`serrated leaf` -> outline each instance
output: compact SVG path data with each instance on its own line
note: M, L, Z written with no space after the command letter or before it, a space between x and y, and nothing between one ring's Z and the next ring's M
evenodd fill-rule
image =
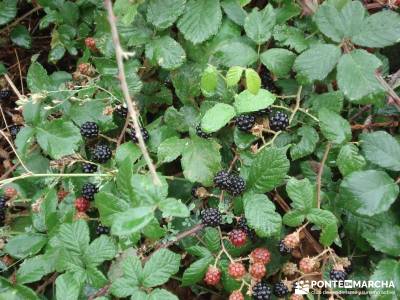
M124 212L116 214L112 224L111 230L112 234L121 236L128 235L138 232L151 222L154 217L154 207L142 206L144 207L133 208L129 209Z
M36 127L36 134L37 140L41 148L54 159L59 159L65 156L70 155L75 153L82 141L79 129L70 122L58 119L45 124L40 127Z
M100 192L95 194L95 205L98 210L100 215L101 223L107 226L111 226L112 223L115 218L116 214L126 211L129 207L128 203L120 198L111 193L105 192Z
M212 182L215 173L219 171L221 167L221 156L219 150L221 146L214 141L201 139L202 138L192 137L187 143L183 152L181 162L185 178L192 182L199 182L206 186L210 186Z
M247 184L249 189L255 192L262 193L270 191L274 188L281 184L286 175L288 171L290 166L289 161L286 156L286 148L268 147L259 152L256 157L253 161L250 168L249 176Z
M292 201L291 206L295 209L300 210L306 213L316 206L316 201L315 188L308 179L299 180L295 178L291 178L287 183L286 188L288 195Z
M180 44L172 38L168 36L164 36L154 40L150 43L146 45L146 57L155 62L164 69L171 70L175 69L182 65L186 58L186 54L184 50Z
M27 28L25 26L21 25L17 25L17 26L13 28L10 35L12 42L18 46L28 49L31 49L32 39Z
M340 197L343 205L351 211L362 215L371 216L387 211L391 205L396 199L399 193L399 187L389 175L382 171L369 170L367 171L357 171L350 174L343 179L340 186Z
M37 255L37 256L27 259L20 265L16 275L17 281L18 283L22 284L34 282L40 280L43 276L48 274L54 271L54 266L51 260L44 255Z
M172 198L168 198L163 200L159 203L159 207L162 212L163 212L163 216L164 218L173 217L178 217L183 218L188 217L190 213L189 210L185 204L183 204L181 200L179 200Z
M190 0L187 4L186 10L182 17L178 20L177 25L179 29L187 40L191 41L194 45L202 42L208 39L217 33L219 28L221 24L222 14L219 0L204 0L200 1L196 0Z
M161 300L159 299L166 300L179 300L177 296L170 292L164 289L155 289L150 293L149 298L148 300Z
M361 170L366 164L366 162L363 156L359 154L359 152L357 146L353 144L348 144L346 145L345 145L341 148L337 158L337 164L340 171L343 176L346 176L352 172Z
M376 132L362 134L360 140L362 149L366 159L375 164L383 168L395 171L400 171L400 146L398 141L391 135L384 131L378 131Z
M142 278L142 268L140 259L136 256L128 256L123 259L122 264L123 271L124 275L118 278L111 283L110 291L114 296L119 297L126 297L130 295L134 295L139 288L139 284Z
M58 276L55 282L56 286L56 299L59 300L77 300L79 296L80 293L81 285L71 272L69 272Z
M374 93L378 93L383 91L382 87L375 77L375 72L383 63L375 56L364 50L357 49L347 54L344 54L340 59L337 68L337 80L339 88L350 101L355 101Z
M278 77L282 77L286 76L290 72L296 57L294 53L286 49L278 48L272 48L262 53L260 57L261 61L267 68L269 70Z
M296 160L304 157L313 153L317 144L319 140L319 136L317 132L313 127L305 125L302 126L302 127L297 130L297 135L301 136L301 138L300 142L291 146L290 150L290 154L293 160Z
M160 163L171 162L177 158L182 154L185 144L187 141L184 139L180 139L177 137L172 137L165 140L159 145L158 150L157 156Z
M257 111L268 107L274 103L276 96L268 91L264 89L260 89L256 96L249 91L245 90L239 94L235 96L235 100L234 104L237 114L239 114Z
M261 85L261 79L256 71L252 70L254 69L247 69L245 71L246 84L247 90L249 90L252 94L257 95L258 91L259 92Z
M246 12L242 7L239 2L240 1L234 0L221 0L221 5L225 13L228 17L230 19L237 24L243 27L247 13Z
M202 257L211 256L212 254L208 249L202 246L195 245L184 249L191 255L193 255L201 258Z
M214 258L213 256L208 256L210 257L205 257L198 260L191 264L184 272L182 278L182 286L188 286L193 284L203 279L204 276L210 264L213 262Z
M326 247L331 246L332 244L338 236L338 227L336 223L329 223L322 227L322 231L321 231L319 240L322 245Z
M297 72L299 77L307 82L311 82L317 80L321 80L325 79L328 74L333 70L337 63L341 55L340 48L334 45L326 44L319 44L321 45L316 45L302 53L296 58L293 67ZM322 60L325 63L321 63Z
M35 62L33 63L32 63L28 70L27 79L26 78L28 87L32 93L39 93L51 89L51 79L48 75L46 70L43 67L43 66L36 62Z
M269 237L274 235L279 234L282 224L281 216L275 211L275 206L269 199L266 195L260 194L246 193L243 197L243 201L246 220L249 227L255 230L258 236L263 237Z
M262 44L270 38L272 34L272 30L275 24L276 20L276 15L271 5L267 5L264 9L259 11L257 8L254 8L251 13L247 16L245 20L244 27L246 33L252 40L258 44Z
M207 95L211 95L216 91L218 80L218 71L216 68L212 66L208 66L204 71L201 78L201 81L200 85L203 92L207 97Z
M218 251L221 247L221 242L218 230L215 228L210 227L206 227L204 231L205 231L204 236L203 234L203 239L206 244L207 248L214 253Z
M117 249L115 244L113 240L109 237L105 235L101 235L101 236L92 241L89 246L85 252L84 257L85 262L89 265L93 266L97 266L106 260L111 260L117 253Z
M322 231L320 237L320 242L325 246L330 246L338 235L337 230L337 220L334 214L328 210L324 210L317 208L312 208L307 215L308 221L319 226Z
M163 29L167 28L172 25L183 12L185 8L186 0L150 0L147 6L147 21L151 23L159 29Z
M371 231L365 231L362 236L367 240L376 251L379 251L384 253L390 255L397 257L400 255L400 226L394 226L390 224L385 223Z
M386 281L388 282L393 281L394 288L386 287L388 288L376 288L375 291L383 296L388 296L385 298L378 298L384 300L394 300L399 298L400 294L400 264L398 260L385 258L381 260L377 265L375 271L369 279L374 282L382 282ZM390 294L394 292L396 294ZM389 293L387 294L381 294L383 293Z
M77 253L83 253L87 248L89 244L90 239L89 234L89 230L88 226L86 222L82 220L77 221L72 223L65 223L60 226L58 234L56 236L60 243L60 246L70 251Z
M0 285L1 295L2 299L7 300L11 299L14 300L38 300L43 299L38 297L36 293L31 289L23 285L21 285L9 282L8 280L3 277L0 277Z
M312 110L316 112L323 108L326 108L334 112L339 113L340 113L343 107L343 103L344 97L343 93L340 91L334 91L336 92L331 92L320 94L316 94L310 97L310 101L312 106Z
M47 242L47 236L42 234L36 233L25 233L23 234L17 235L10 239L4 248L4 252L16 258L22 259L35 254L38 253Z
M258 57L257 53L252 46L251 46L243 40L238 40L234 39L223 43L216 49L214 56L221 62L221 64L227 67L237 66L246 67L256 62Z
M352 135L351 129L350 125L347 120L343 118L339 115L323 107L319 112L320 127L322 132L326 139L327 139L333 143L338 144L342 144L342 143L350 140Z
M4 0L0 1L0 25L3 25L7 23L13 19L16 16L17 12L17 1L13 0Z
M304 212L302 210L298 210L294 209L289 211L283 216L282 220L285 225L293 227L296 227L300 225L304 222L306 216Z
M171 276L179 271L181 256L167 249L161 249L152 254L147 262L143 270L143 285L146 287L152 287L164 284Z
M227 70L226 79L227 85L230 87L236 85L239 81L242 75L244 68L239 66L236 66L229 68L228 72Z
M148 174L145 175L135 174L130 179L130 188L132 195L129 199L134 206L141 205L149 205L149 206L157 204L160 201L167 197L168 191L168 185L166 181L165 177L160 176L161 185L154 185L152 177Z
M215 132L222 128L235 116L235 109L230 105L223 103L218 103L206 112L201 121L201 127L204 132L209 133Z

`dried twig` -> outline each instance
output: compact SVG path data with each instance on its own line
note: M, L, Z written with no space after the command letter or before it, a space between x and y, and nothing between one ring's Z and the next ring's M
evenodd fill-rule
M302 86L300 86L297 93L296 97L296 101L295 108L293 110L289 119L289 124L291 124L295 116L295 115L299 109L300 108L301 94L302 90Z
M394 121L391 121L387 122L382 122L363 124L356 124L351 126L352 131L353 130L357 130L370 128L381 127L398 127L400 124L400 122Z
M173 245L179 241L187 237L195 234L200 231L204 228L204 225L202 224L198 224L191 228L178 234L174 239L169 241L169 242L162 244L156 247L156 249L167 248Z
M8 138L5 133L1 130L0 131L0 135L2 135L9 144L11 147L16 156L19 161L21 165L25 170L26 172L30 174L32 173L27 167L22 160L18 153L13 144Z
M57 278L59 274L56 272L55 272L40 285L37 287L36 292L38 294L39 294L43 293L48 285L53 283Z
M400 99L399 97L393 89L385 80L379 72L376 72L375 75L380 84L381 84L390 96L394 101L394 104L399 111L400 111Z
M324 166L328 156L330 150L332 145L331 143L328 143L325 150L323 157L318 170L317 177L316 182L317 180L317 207L320 208L321 196L321 192L322 178Z
M110 23L112 37L115 50L119 73L119 79L121 84L121 88L126 102L129 113L133 122L134 127L139 143L139 147L148 166L150 172L152 176L154 184L161 185L161 182L156 172L155 168L147 150L141 131L138 119L138 115L136 109L136 103L134 103L130 94L125 75L123 59L129 57L128 53L124 52L122 48L120 43L119 36L116 24L116 18L113 11L112 4L112 0L105 0L104 2L108 15L109 25Z
M16 87L13 82L7 74L5 74L4 77L5 78L7 82L10 86L13 91L17 96L19 100L23 100L24 98L24 96L20 93Z
M109 284L107 284L107 285L101 288L94 294L88 297L88 300L93 300L97 298L98 297L99 297L103 296L107 294L109 289L111 285Z

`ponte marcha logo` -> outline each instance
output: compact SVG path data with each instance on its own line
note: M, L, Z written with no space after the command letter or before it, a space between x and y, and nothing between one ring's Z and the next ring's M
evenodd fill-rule
M295 294L300 295L307 295L309 293L310 287L308 279L307 281L304 281L302 280L295 283Z

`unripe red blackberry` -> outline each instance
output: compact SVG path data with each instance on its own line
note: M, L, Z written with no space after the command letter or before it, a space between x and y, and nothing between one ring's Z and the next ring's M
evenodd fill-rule
M112 154L112 152L108 145L99 144L94 147L92 154L94 160L99 163L105 163L111 158Z
M222 216L218 209L214 208L207 208L201 211L201 218L202 224L206 225L207 226L215 227L220 225L222 221Z
M268 249L264 248L255 248L250 254L251 263L252 262L258 262L264 264L270 263L271 255Z
M270 287L264 282L259 282L255 284L252 289L252 295L253 299L258 300L267 300L271 299L271 298L272 293Z
M93 138L97 137L99 133L99 129L98 125L94 122L92 122L88 121L88 122L83 123L80 128L80 131L81 135L87 138Z
M133 143L139 143L139 141L138 137L134 128L132 128L130 132L130 136ZM141 132L144 142L146 142L149 138L150 137L148 132L146 128L142 127L141 128Z
M11 187L6 187L4 190L4 194L7 199L11 199L15 197L16 195L17 197L18 192L15 188Z
M213 266L209 266L209 267L204 278L205 283L212 286L216 285L220 282L221 276L221 272L217 267Z
M95 39L92 37L88 37L85 39L85 43L86 47L93 51L96 51L97 50L96 43Z
M228 267L228 273L231 277L236 279L240 279L246 274L246 270L243 264L238 262L231 262Z
M90 202L86 199L82 197L80 197L75 200L75 207L78 212L85 212L89 209L90 205Z
M318 261L314 260L315 259L308 257L304 257L306 258L302 258L299 263L299 267L300 271L307 274L313 272L319 265Z
M58 191L57 194L58 200L60 201L64 200L64 199L69 193L70 192L63 190L65 189L62 189Z
M237 290L235 291L233 291L230 295L228 300L244 300L244 297L241 291Z
M249 270L250 275L254 278L254 279L259 280L264 277L266 273L266 269L264 264L259 262L258 262L251 264Z
M246 243L247 239L247 235L246 234L243 230L239 229L234 229L227 235L229 235L229 239L233 246L237 247L241 247L242 246Z
M212 133L207 133L202 130L200 125L199 123L196 127L196 135L202 138L207 139L212 137Z
M239 130L247 132L251 130L255 123L255 119L254 115L247 115L243 114L238 116L235 118L235 124L236 126Z
M289 120L288 115L282 112L278 111L271 116L269 120L270 128L275 131L279 131L287 129L286 128L289 124Z

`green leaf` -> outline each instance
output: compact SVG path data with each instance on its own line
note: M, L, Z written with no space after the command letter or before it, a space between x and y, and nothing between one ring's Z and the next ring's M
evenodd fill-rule
M211 95L215 92L217 88L218 78L218 71L215 67L211 66L208 66L204 71L201 78L201 82L200 85L204 95L207 96L207 95Z
M340 58L337 69L337 80L339 88L350 101L360 100L362 98L374 93L380 92L384 89L375 77L375 72L383 63L375 56L364 50L357 49L347 54L345 54Z
M288 195L292 201L291 205L294 209L301 210L306 213L316 206L316 199L315 190L316 192L315 186L312 185L308 179L297 180L296 178L292 178L287 182L286 189Z
M165 29L172 25L183 12L185 8L186 0L149 0L147 7L147 21L151 23L156 27L160 29Z
M90 238L89 234L89 230L88 226L86 222L82 220L79 220L73 223L65 223L60 226L59 231L56 237L59 240L60 246L70 251L82 254L85 252L89 245Z
M168 281L170 277L179 271L181 256L167 249L160 249L153 254L147 262L143 270L143 285L146 287L152 287L156 286L161 285Z
M396 199L399 193L399 187L389 175L382 171L369 170L367 171L357 171L352 173L344 178L340 186L340 197L343 205L353 212L368 216L372 216L388 210L391 205Z
M165 140L159 145L158 150L157 156L159 161L159 163L171 162L178 158L182 153L184 148L187 141L186 139L181 139L177 137L172 137Z
M322 227L322 233L321 231L319 240L322 245L327 247L332 245L332 244L338 236L338 227L336 223L328 223Z
M192 182L199 182L206 186L212 185L214 174L221 169L221 156L219 150L221 146L214 141L202 139L201 138L193 137L187 143L183 152L181 162L185 178Z
M164 289L155 289L150 293L149 298L148 300L179 300L177 296L170 292Z
M201 121L201 127L204 132L209 133L215 132L223 127L235 116L235 112L234 108L230 105L223 103L218 103L206 112Z
M359 171L363 169L366 164L366 162L363 156L359 154L359 151L356 145L352 144L346 144L341 148L337 158L337 165L342 175L345 176L355 171Z
M366 47L379 48L390 46L400 41L400 27L399 29L400 18L399 14L393 11L389 10L383 10L371 15L364 19L362 24L359 28L359 32L351 38L355 44Z
M203 279L204 276L210 264L213 262L214 258L213 256L208 256L210 257L205 257L198 260L191 264L184 272L182 278L182 283L181 281L182 286L188 286L193 284Z
M367 160L383 168L395 171L400 171L400 146L398 141L391 135L384 131L377 131L377 132L362 134L360 140L363 152Z
M367 240L376 251L379 251L389 255L391 255L396 257L400 256L400 226L394 226L390 224L385 223L380 226L375 228L376 229L369 231L365 231L362 236Z
M111 283L110 291L114 296L119 297L126 297L133 294L137 292L139 284L142 279L142 267L140 259L136 256L128 256L123 259L122 263L123 273L124 273L123 277L118 278Z
M247 90L249 90L252 94L257 95L258 91L259 92L261 85L261 79L256 71L252 70L254 69L247 69L245 71L246 84Z
M257 61L258 56L256 51L249 44L244 41L233 39L235 40L228 41L221 44L216 50L215 55L223 66L229 67L238 66L245 67L250 65Z
M92 241L89 246L85 252L84 257L85 263L94 267L99 265L106 260L111 260L117 254L117 250L116 246L111 238L105 235L101 235L101 236Z
M13 0L4 0L0 1L0 25L3 25L14 19L17 13L17 1Z
M138 145L129 141L120 145L117 149L115 155L115 159L118 164L120 166L128 162L129 162L130 165L134 164L142 155L142 153Z
M120 236L129 235L138 232L151 222L154 217L154 207L142 206L143 207L133 208L129 209L124 212L115 215L115 219L113 221L111 229L112 234Z
M228 17L230 19L237 24L241 26L243 26L245 21L246 15L247 15L245 10L240 5L239 1L235 0L222 0L221 5L225 13Z
M244 68L239 66L235 66L228 69L226 76L226 80L228 87L230 87L236 85L239 81L242 75Z
M333 70L337 63L341 55L340 48L334 45L326 44L319 44L321 45L316 45L299 55L295 60L293 67L300 77L300 78L304 78L305 81L310 82L317 80L322 80L326 78L329 73ZM322 60L325 63L321 63Z
M321 108L326 108L330 110L339 114L341 111L343 107L343 103L344 97L343 93L340 91L334 91L336 92L331 92L320 94L316 94L310 97L310 101L312 106L312 110L317 113Z
M254 192L263 193L270 191L277 186L282 183L288 171L290 166L289 161L286 156L286 148L268 147L259 152L256 157L251 164L248 181L247 183L249 188Z
M308 214L307 213L307 218L309 222L313 223L319 226L322 230L320 237L320 242L325 246L330 246L338 235L337 220L334 214L328 210L324 210L317 208L312 208Z
M214 253L218 251L221 247L221 241L218 230L215 228L210 227L206 227L204 230L205 232L203 236L203 239L208 249Z
M219 0L204 0L200 1L194 0L190 0L187 4L186 10L182 17L178 21L177 25L179 29L183 34L185 38L195 44L201 43L217 33L220 26L222 18L222 14Z
M3 277L0 277L0 287L1 295L2 299L6 300L38 300L43 299L38 297L36 293L31 289L25 286L12 283L7 280Z
M146 45L146 57L152 61L156 63L163 68L168 70L172 70L177 68L181 66L186 59L186 55L184 50L181 45L172 38L168 36L164 36L154 40L150 43Z
M291 210L286 213L285 214L282 220L284 224L292 227L296 227L300 225L304 222L306 216L304 212L302 210L298 210L294 209L296 210Z
M59 300L77 300L79 296L81 288L81 285L76 278L75 278L73 273L65 273L63 274L58 276L55 282L56 284L56 299Z
M276 96L268 91L264 89L260 89L256 96L249 91L245 90L239 94L235 96L235 100L234 104L237 114L239 114L257 111L268 107L274 103Z
M257 8L254 8L250 14L245 18L244 28L247 35L249 37L255 42L260 45L269 40L272 34L272 30L276 22L276 15L271 5L267 5L264 9L259 11Z
M319 136L317 132L314 128L307 125L303 125L302 127L297 130L297 135L302 137L301 138L300 142L291 146L290 150L290 154L293 160L296 160L304 157L313 153L317 144L319 140Z
M51 260L45 255L37 255L37 256L27 259L20 265L16 275L17 281L18 283L22 284L34 282L40 280L43 276L48 274L54 271L54 267Z
M27 83L28 87L32 93L38 93L46 91L51 89L51 79L48 75L46 70L43 67L43 66L36 62L32 63L28 70L27 79Z
M272 48L262 53L260 57L261 61L267 68L269 70L277 76L282 77L288 75L291 70L296 57L294 53L288 50L280 48Z
M129 207L128 203L111 193L105 192L100 192L95 195L95 205L98 210L100 215L101 223L107 226L111 226L111 225L117 214L126 211Z
M246 219L249 227L255 230L258 236L263 237L269 237L280 233L281 228L282 224L281 216L275 210L275 206L269 199L266 195L260 194L247 193L243 196L243 200L245 215Z
M26 257L31 256L39 252L42 248L47 242L47 236L42 234L36 233L24 233L13 237L10 239L4 248L5 252L13 257L17 258L22 259Z
M400 261L393 259L386 259L381 260L376 267L376 268L369 280L376 282L386 281L389 282L393 280L394 288L382 288L376 289L377 293L383 296L387 296L387 298L378 298L384 300L394 300L399 298L400 294ZM395 292L395 295L389 294ZM382 293L388 293L387 295Z
M163 212L163 216L164 218L171 217L178 217L182 218L189 217L190 212L186 205L181 202L183 201L172 198L168 198L164 200L163 200L159 203L159 207L162 212Z
M82 141L79 129L70 122L58 119L36 128L37 132L36 136L39 144L42 149L54 159L59 159L65 156L70 155L75 153Z
M319 112L320 127L323 135L331 142L337 144L341 144L351 139L352 134L350 125L347 120L341 117L340 115L325 108L322 108Z
M153 205L157 203L167 197L168 191L168 185L164 177L160 177L161 185L154 185L153 180L150 174L143 175L135 174L130 179L130 189L132 194L129 200L135 205L133 206L140 205Z
M196 246L192 246L184 249L189 253L189 254L198 257L202 257L211 256L212 254L207 248L200 246L194 245Z
M17 45L18 46L28 49L30 49L32 44L32 40L30 35L29 32L25 26L21 25L17 25L11 32L10 36L13 43Z

